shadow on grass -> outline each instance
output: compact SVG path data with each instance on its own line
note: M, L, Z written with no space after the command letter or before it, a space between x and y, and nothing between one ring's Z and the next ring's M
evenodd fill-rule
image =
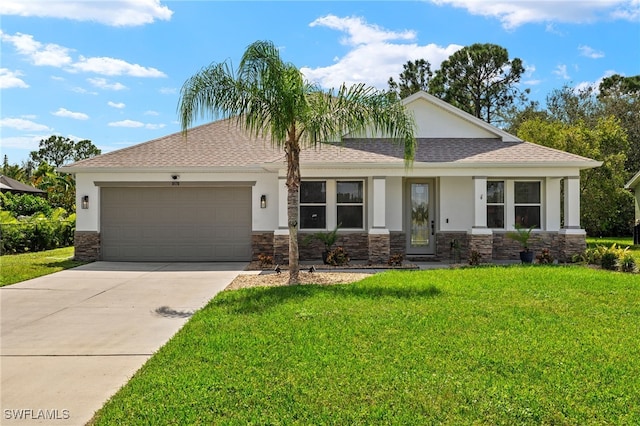
M47 268L55 268L68 269L73 268L84 265L91 262L85 261L79 261L71 259L67 259L63 260L56 261L44 263L40 265Z
M438 296L443 292L434 285L407 286L397 285L385 285L362 283L358 284L332 285L305 285L274 287L262 287L221 293L212 301L212 305L225 308L234 313L246 314L259 313L279 305L293 301L297 302L316 296L328 296L338 298L378 299L386 298L395 299L430 299Z

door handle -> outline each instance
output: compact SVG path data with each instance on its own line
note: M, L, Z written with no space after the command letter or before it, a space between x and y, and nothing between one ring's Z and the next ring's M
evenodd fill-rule
M431 222L431 235L434 235L435 233L435 222L433 219Z

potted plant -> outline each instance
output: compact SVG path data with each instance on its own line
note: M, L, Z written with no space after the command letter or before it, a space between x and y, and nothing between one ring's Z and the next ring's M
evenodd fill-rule
M534 229L535 225L528 228L523 227L517 224L515 226L516 232L511 232L507 234L508 237L520 243L522 250L520 253L520 260L524 263L533 263L534 253L528 246L532 231Z
M324 244L324 248L322 256L323 263L327 264L327 257L332 250L333 246L336 244L338 236L338 230L340 225L338 224L333 231L325 232L319 232L309 235L303 240L304 244L308 244L312 240L318 240Z

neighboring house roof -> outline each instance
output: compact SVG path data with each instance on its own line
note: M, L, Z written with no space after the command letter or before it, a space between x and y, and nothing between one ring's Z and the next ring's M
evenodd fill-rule
M0 191L5 192L27 193L42 194L46 192L39 189L23 183L16 180L0 174Z
M639 172L635 174L625 186L625 189L634 189L640 185L640 170Z

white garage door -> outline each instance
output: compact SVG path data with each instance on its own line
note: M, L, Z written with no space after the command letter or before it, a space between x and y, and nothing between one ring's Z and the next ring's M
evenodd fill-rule
M102 187L101 192L101 241L102 259L110 261L249 261L251 256L251 187L208 188L196 187L143 188L121 187Z

